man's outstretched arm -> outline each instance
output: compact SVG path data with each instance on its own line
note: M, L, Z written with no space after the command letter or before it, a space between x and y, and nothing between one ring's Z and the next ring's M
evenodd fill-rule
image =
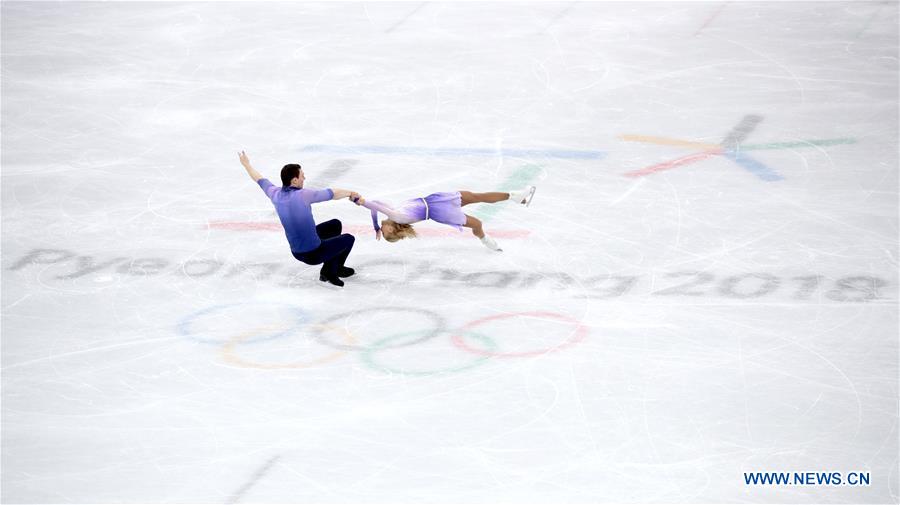
M239 160L246 170L249 176L256 182L257 182L264 177L253 168L247 156L243 150L239 154Z
M345 198L358 198L360 195L354 191L343 189L335 188L331 188L333 193L333 200Z

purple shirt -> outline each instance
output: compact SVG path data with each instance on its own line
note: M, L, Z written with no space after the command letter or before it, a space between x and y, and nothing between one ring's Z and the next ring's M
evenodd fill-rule
M262 178L257 182L261 188L272 201L286 234L292 252L303 253L317 248L322 243L315 230L316 225L311 210L311 204L333 199L333 191L329 189L316 190L274 186L269 180Z

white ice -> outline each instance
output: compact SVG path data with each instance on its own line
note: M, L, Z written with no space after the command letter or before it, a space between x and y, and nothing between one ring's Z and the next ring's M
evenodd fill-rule
M3 503L141 502L451 503L664 502L897 503L898 495L898 2L469 3L3 3L2 16L2 499ZM531 183L539 187L532 206L471 207L505 251L493 254L471 236L434 223L421 223L422 238L395 244L375 241L366 212L343 200L316 205L317 220L339 218L358 240L348 263L359 271L342 290L318 282L317 268L293 260L272 207L237 162L240 149L275 183L283 163L301 162L312 186L343 187L391 202L445 190L500 191ZM746 486L744 472L869 472L870 486ZM627 175L699 152L693 162Z

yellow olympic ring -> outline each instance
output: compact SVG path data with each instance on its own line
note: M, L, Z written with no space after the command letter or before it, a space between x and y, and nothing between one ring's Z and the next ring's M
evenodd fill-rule
M221 351L222 360L226 363L237 367L267 370L290 369L299 369L310 368L337 360L350 351L340 350L311 361L279 364L253 362L242 358L235 354L235 347L242 342L264 331L270 331L274 329L281 329L271 326L266 326L242 333L228 340L224 345ZM352 345L356 343L356 339L346 328L334 326L314 325L316 328L320 328L324 331L330 331L341 330L344 334L343 339L345 344Z

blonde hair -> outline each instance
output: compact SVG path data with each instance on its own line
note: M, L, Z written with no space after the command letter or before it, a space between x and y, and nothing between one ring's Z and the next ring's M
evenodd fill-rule
M413 225L397 223L389 219L384 219L381 224L382 228L382 235L387 241L392 243L402 239L418 237ZM386 224L391 224L395 231L389 234L383 229Z

